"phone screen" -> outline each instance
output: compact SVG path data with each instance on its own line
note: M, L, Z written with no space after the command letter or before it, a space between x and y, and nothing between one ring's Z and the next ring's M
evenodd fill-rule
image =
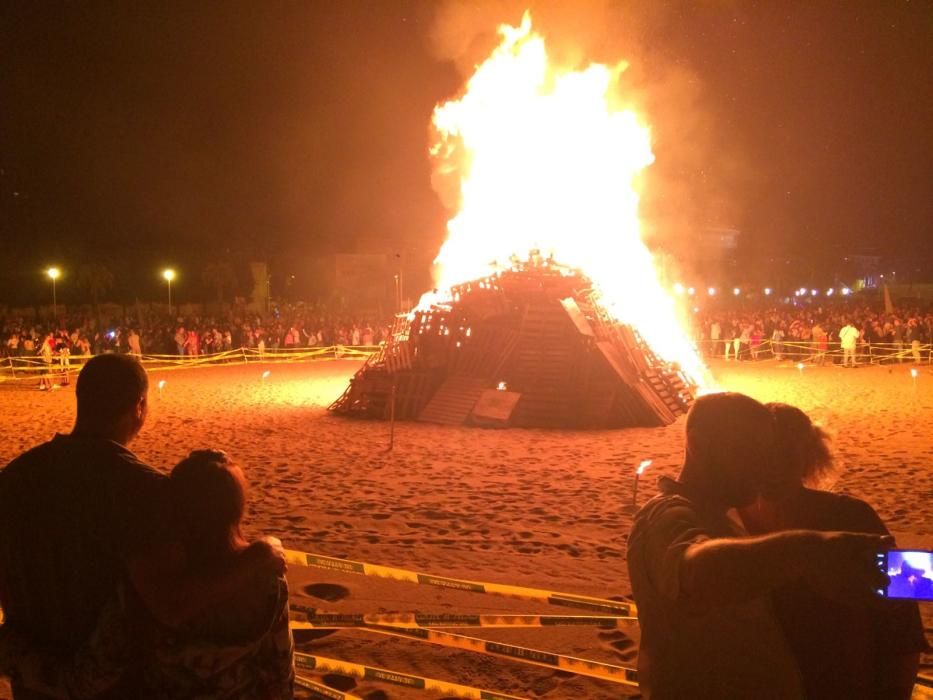
M891 550L876 554L876 561L880 570L889 576L890 581L886 588L877 590L880 596L895 599L909 599L923 601L933 601L933 552L916 550Z

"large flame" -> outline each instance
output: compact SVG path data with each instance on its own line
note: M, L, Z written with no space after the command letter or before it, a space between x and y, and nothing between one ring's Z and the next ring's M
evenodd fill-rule
M703 376L703 365L681 323L672 297L659 283L653 258L641 239L635 178L653 160L648 129L633 112L612 108L611 86L625 66L592 65L580 71L561 71L550 65L542 37L532 31L530 15L526 13L520 27L500 26L501 43L470 79L461 98L437 106L433 119L437 140L432 150L441 175L460 175L459 211L448 223L448 237L436 259L436 283L441 293L456 284L488 275L493 262L507 265L510 258L536 249L566 265L581 269L595 283L603 304L618 321L634 326L661 358L677 362L696 381ZM423 303L442 300L434 296L423 299Z

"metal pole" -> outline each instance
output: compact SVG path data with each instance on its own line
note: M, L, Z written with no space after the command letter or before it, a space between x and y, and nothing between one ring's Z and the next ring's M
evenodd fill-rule
M395 422L396 406L397 384L397 376L394 376L391 392L390 401L390 439L389 446L387 451L393 451L394 445Z
M621 508L621 510L624 514L633 515L638 512L637 499L638 482L640 476L636 470L631 503L624 504Z
M168 311L170 317L172 314L172 307L171 284L171 279L167 279L168 295Z
M56 285L56 281L55 277L52 277L53 293L53 320L57 319L57 302Z

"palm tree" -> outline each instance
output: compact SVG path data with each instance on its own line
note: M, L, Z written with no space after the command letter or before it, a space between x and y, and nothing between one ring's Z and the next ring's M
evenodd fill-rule
M237 281L233 266L227 262L216 262L205 265L202 275L203 283L216 291L218 303L222 304L227 292L233 290L236 286Z
M92 262L81 265L77 272L77 285L86 290L91 298L95 313L99 321L99 304L101 297L107 293L114 285L114 275L105 264L98 262Z

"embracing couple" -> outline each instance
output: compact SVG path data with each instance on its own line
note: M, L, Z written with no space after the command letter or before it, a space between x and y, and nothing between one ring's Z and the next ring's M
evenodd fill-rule
M209 698L278 700L293 697L292 642L288 626L288 593L281 552L267 541L247 542L241 532L246 496L244 473L220 451L194 451L166 476L139 461L127 447L146 420L148 380L144 368L130 356L100 355L84 365L77 382L77 420L73 431L28 451L0 471L0 599L6 622L0 629L0 675L11 676L15 700L47 700L51 698Z

